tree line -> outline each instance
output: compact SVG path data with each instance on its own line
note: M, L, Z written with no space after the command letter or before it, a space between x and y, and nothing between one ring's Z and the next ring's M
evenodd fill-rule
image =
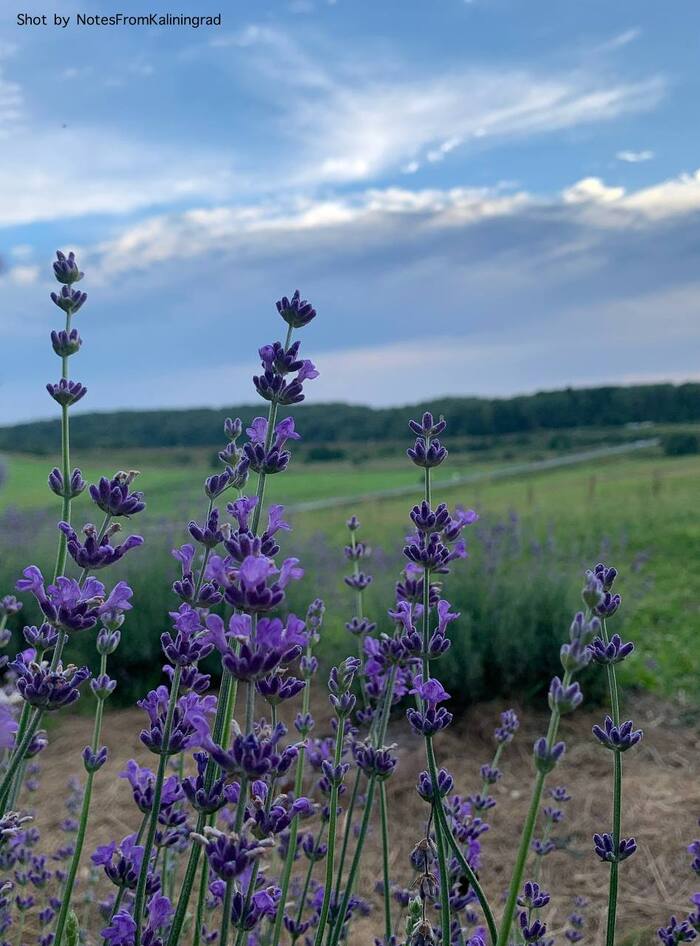
M305 443L347 443L406 439L408 418L428 410L447 419L451 436L484 436L552 429L620 426L647 422L664 424L700 422L700 383L659 384L562 389L506 398L447 397L400 407L377 408L339 403L300 405L287 411L295 416ZM266 413L264 404L212 409L173 409L76 414L71 420L71 440L75 448L176 447L215 447L222 441L222 421L225 416L240 416L247 423L253 416ZM61 434L58 418L0 427L0 450L40 454L55 452Z

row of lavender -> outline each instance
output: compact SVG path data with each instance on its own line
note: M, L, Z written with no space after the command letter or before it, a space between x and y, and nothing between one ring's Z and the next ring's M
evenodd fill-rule
M615 944L619 865L636 851L635 840L622 836L622 756L643 737L622 715L615 666L633 650L606 626L621 604L613 589L616 571L600 564L586 574L584 610L576 615L561 651L562 675L550 682L550 728L535 744L532 798L501 911L496 910L476 875L502 754L519 726L515 714L507 711L495 733L495 755L480 771L481 788L467 798L457 793L453 776L438 764L436 741L453 720L433 665L450 649L449 625L459 618L443 595L443 580L466 552L462 531L477 519L475 513L433 502L431 472L447 458L440 437L446 424L428 414L409 424L416 438L407 456L424 472L424 497L410 512L412 526L403 550L406 562L389 616L396 630L380 634L364 607L369 549L359 537L357 519L350 518L347 548L355 607L346 629L357 639L357 653L331 670L328 683L332 719L328 735L317 734L309 692L319 669L315 650L322 633L324 604L314 599L304 617L280 616L288 586L304 577L296 557L278 562L280 532L289 529L280 506L265 507L266 478L284 471L290 462L289 442L299 438L292 418L278 418L278 410L304 400L304 384L319 374L291 336L314 320L315 310L297 294L276 304L287 327L286 340L260 348L262 372L252 380L259 395L269 403L268 416L253 419L242 446L243 423L227 420L222 472L205 480L205 518L188 526L190 541L174 551L182 573L173 585L172 629L161 636L165 683L138 702L147 716L140 742L156 756L155 772L132 761L125 772L138 813L134 833L87 853L85 843L94 785L109 755L101 740L104 706L116 686L108 671L133 595L123 580L109 587L93 576L143 545L137 534L120 540L121 521L137 516L146 506L131 473L120 472L88 488L102 521L77 532L71 521L72 502L87 486L70 462L69 409L87 393L67 368L83 342L72 321L87 299L74 285L83 277L72 254L59 254L53 269L62 289L51 297L65 315L65 327L50 336L62 364L61 379L47 388L62 410L62 459L48 479L62 506L56 561L50 581L35 564L26 568L16 590L33 595L45 619L23 629L27 647L9 663L0 718L1 774L0 865L7 874L0 891L0 923L6 943L99 943L109 946L156 946L167 943L333 946L353 939L353 922L371 908L359 893L360 866L370 828L378 820L382 855L380 946L447 944L467 946L550 943L545 914L550 895L540 885L541 860L555 847L550 834L563 816L566 788L545 786L566 750L557 737L560 719L583 701L577 675L593 661L606 669L612 713L593 733L613 758L612 825L592 840L595 854L610 867L606 946ZM47 745L44 716L74 703L87 686L95 697L94 736L82 755L86 778L68 794L67 842L47 854L24 808L36 783L37 757ZM392 878L388 783L401 757L387 737L391 713L399 704L425 746L426 769L417 774L417 791L426 809L410 859L413 877ZM76 635L93 635L100 664L96 675L63 659ZM665 945L691 941L700 929L700 894L692 913L658 932ZM221 660L221 684L215 696L199 662L216 652ZM565 935L571 943L584 939L584 900L579 898ZM0 601L0 636L8 644L7 621L22 605L10 595ZM281 704L300 700L291 734L279 720ZM692 868L700 874L700 842L694 842ZM95 877L100 871L112 885L108 896ZM91 863L90 883L80 882L83 863Z

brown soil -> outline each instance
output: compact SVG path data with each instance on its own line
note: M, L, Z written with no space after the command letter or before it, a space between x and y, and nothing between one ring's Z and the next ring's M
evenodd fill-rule
M645 696L629 700L628 711L646 732L642 745L624 756L624 784L623 834L636 836L639 852L622 866L618 943L652 942L651 933L673 913L687 914L694 883L686 847L697 836L700 811L700 729L681 723L674 708ZM591 838L595 831L610 830L612 756L593 742L589 729L602 713L583 710L563 721L562 736L569 746L563 763L550 778L550 784L566 784L573 798L557 834L567 845L545 858L541 882L553 894L547 917L551 933L563 930L576 893L589 898L586 943L603 943L609 869L593 855ZM502 760L503 780L493 789L499 805L490 813L492 828L483 838L482 881L492 902L500 906L529 799L532 777L531 746L547 725L544 715L526 711L521 729ZM138 818L127 784L115 777L129 757L147 757L137 741L143 714L131 710L107 713L105 740L110 750L110 761L97 777L92 820L86 850L109 839L121 837L136 829ZM399 719L390 730L390 738L401 745L399 768L389 783L393 881L408 885L413 877L406 855L420 837L427 809L414 790L415 775L424 765L422 744ZM83 775L78 753L90 738L91 720L80 717L62 719L51 735L51 744L42 757L41 786L35 798L37 822L44 832L56 831L65 813L60 802L62 786L71 774ZM478 767L492 755L491 731L503 706L494 704L472 708L453 728L435 739L439 762L452 770L459 790L466 795L478 789ZM374 883L382 876L378 824L374 828L362 866L360 892L372 898ZM352 946L370 946L383 927L380 911L355 925L351 938Z

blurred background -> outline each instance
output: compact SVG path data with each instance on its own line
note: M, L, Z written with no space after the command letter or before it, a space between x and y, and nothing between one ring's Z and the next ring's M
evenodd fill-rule
M44 481L58 454L59 426L43 386L57 370L47 337L59 314L46 297L52 283L49 260L56 246L78 251L90 301L78 317L85 348L71 366L90 391L75 411L73 457L90 479L120 468L139 469L149 507L139 523L150 549L122 566L137 595L122 651L120 696L128 702L157 679L158 634L166 624L176 566L168 550L185 539L187 519L203 515L202 478L217 468L223 417L239 412L247 423L257 414L250 381L258 346L280 335L273 301L298 286L320 311L302 343L322 374L295 415L302 437L290 471L271 485L273 500L288 504L295 532L285 543L302 555L310 576L292 595L298 611L317 593L330 601L326 658L343 649L350 599L342 583L344 520L356 511L375 550L370 607L381 623L398 573L407 508L419 493L418 475L405 459L407 418L427 405L448 417L451 462L438 477L438 497L476 508L482 518L470 537L471 560L447 593L464 616L448 675L465 704L498 694L539 694L576 601L583 569L602 557L615 563L639 650L628 668L629 682L693 705L700 578L692 564L700 535L697 237L700 188L697 123L691 122L699 81L688 36L699 17L695 4L680 3L673 18L654 2L522 5L512 0L442 0L438 3L293 0L213 10L185 3L178 14L222 15L215 26L98 25L93 18L115 13L102 3L56 4L49 13L34 2L0 12L0 124L5 166L0 186L0 326L4 343L0 397L0 589L9 593L23 564L51 560L56 509ZM124 15L144 14L138 3L124 3Z

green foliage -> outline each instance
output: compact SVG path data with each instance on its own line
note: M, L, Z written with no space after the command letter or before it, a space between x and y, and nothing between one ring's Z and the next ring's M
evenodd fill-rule
M332 448L321 445L310 447L303 458L306 463L319 462L327 462L346 459L346 451L341 448Z
M436 501L461 502L478 510L482 520L468 531L469 559L456 565L445 583L445 595L462 618L451 626L453 650L435 666L454 698L466 704L499 694L519 699L538 698L557 666L558 652L576 608L583 569L602 559L618 566L623 605L613 627L637 641L637 652L623 667L626 685L637 685L689 700L697 699L696 684L700 661L695 639L699 616L700 576L693 566L700 537L700 471L697 456L676 458L628 457L514 479L458 486L436 479ZM341 580L347 566L341 551L348 535L344 523L350 511L357 512L363 524L363 538L376 549L368 569L376 577L366 594L367 613L386 631L393 630L385 614L394 597L394 583L403 563L400 552L411 498L405 497L312 513L290 510L293 534L282 534L282 554L298 554L306 569L306 579L290 588L289 608L301 615L317 594L328 604L320 656L326 669L357 646L343 626L352 615L352 595ZM168 550L187 540L185 521L203 514L204 500L197 490L198 472L185 468L176 472L188 485L186 507L161 518L148 490L148 510L127 526L145 535L147 545L110 570L110 583L124 577L134 588L134 608L125 621L122 643L110 667L119 683L114 700L128 705L161 680L160 634L170 626L169 613L178 603L169 587L179 571ZM0 555L0 595L11 591L24 565L34 561L49 575L55 553L56 534L44 507L17 514L7 510L0 519L0 535L7 537ZM381 488L401 482L421 487L415 470L402 466L403 481L389 467L341 474L331 463L297 467L271 483L271 502L349 494L357 477L364 488ZM97 668L93 634L76 634L69 646L68 659ZM37 608L24 596L25 610L11 621L17 647L21 626L42 620ZM76 523L90 518L91 508L84 496L76 503ZM164 473L158 483L166 501L170 482ZM46 508L45 471L41 460L41 494ZM595 695L585 677L582 682L588 699ZM210 657L206 670L216 673L216 661Z
M318 405L302 405L293 409L306 443L327 445L345 442L374 442L405 439L406 419L428 409L448 419L451 439L519 433L540 429L551 430L617 426L646 423L695 423L700 415L700 383L664 384L568 389L502 399L470 398L445 398L408 407L376 409L339 403ZM221 441L221 418L226 413L248 420L260 411L255 407L237 405L223 410L205 409L142 411L78 414L71 420L71 438L73 449L160 447L213 447ZM59 420L49 420L0 428L0 450L48 455L54 452L59 441Z
M696 434L688 432L676 432L670 434L664 438L663 445L664 452L666 456L681 456L697 454L700 450L700 442Z

